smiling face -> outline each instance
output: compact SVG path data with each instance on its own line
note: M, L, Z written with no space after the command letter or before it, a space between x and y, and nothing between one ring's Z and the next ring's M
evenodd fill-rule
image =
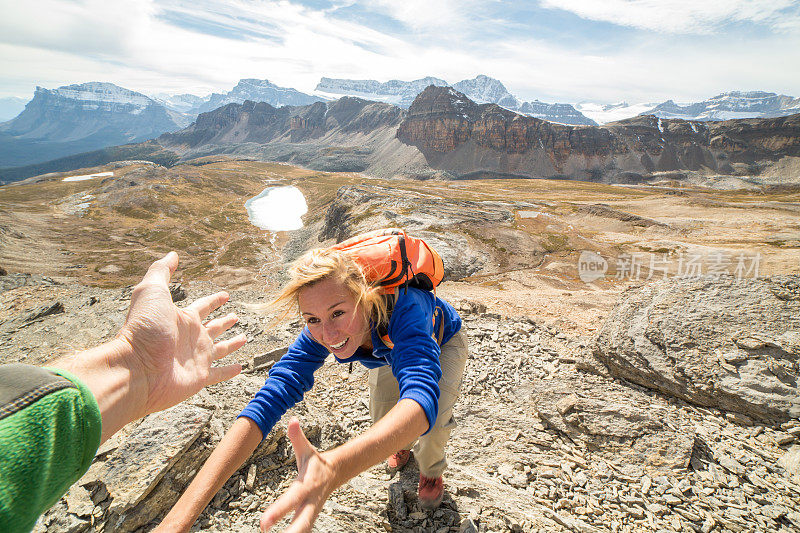
M360 345L371 348L369 324L361 308L357 305L355 296L340 282L334 279L327 278L301 289L298 293L298 306L313 338L325 347L339 359L346 359L352 356Z

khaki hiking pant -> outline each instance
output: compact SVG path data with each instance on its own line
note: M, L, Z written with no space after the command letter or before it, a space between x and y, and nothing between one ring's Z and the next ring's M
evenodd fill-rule
M434 427L426 434L420 437L412 448L421 474L427 477L440 477L446 468L445 447L452 430L457 424L453 416L453 407L458 397L468 353L467 338L463 328L441 347L440 361L442 369L442 376L439 382L440 393L438 414ZM399 400L399 386L389 365L369 370L370 404L370 413L373 423L377 421L392 409ZM411 450L413 443L401 448Z

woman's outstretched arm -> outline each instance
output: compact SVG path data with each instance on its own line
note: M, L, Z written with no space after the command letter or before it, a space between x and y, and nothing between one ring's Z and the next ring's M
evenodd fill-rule
M261 430L253 421L245 417L239 417L217 446L182 496L155 531L159 533L188 531L217 492L254 451L262 440Z
M302 431L298 420L294 417L289 424L288 435L295 451L298 467L298 477L288 490L263 513L261 520L261 531L268 530L284 516L294 510L294 517L287 533L311 532L315 520L328 496L346 481L396 452L399 443L411 442L428 429L428 420L422 407L414 400L402 398L394 408L365 432L337 448L320 453L308 441Z

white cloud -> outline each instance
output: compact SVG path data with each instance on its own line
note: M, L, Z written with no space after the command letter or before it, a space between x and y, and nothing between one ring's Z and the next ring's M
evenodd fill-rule
M594 47L568 48L541 39L515 38L507 35L495 40L479 38L481 26L491 22L472 16L481 9L477 3L465 4L461 11L454 3L433 4L428 14L416 0L412 0L407 11L385 4L380 9L389 10L415 28L415 32L390 34L287 1L259 2L248 0L121 0L113 2L40 0L35 4L0 0L0 73L0 95L30 96L35 85L50 87L88 81L108 81L146 94L190 92L197 94L228 90L242 77L266 78L278 84L310 92L322 76L332 77L412 80L431 74L453 82L483 73L500 79L518 98L550 101L621 100L637 101L702 99L725 90L758 89L800 94L800 71L786 66L796 63L800 40L798 33L775 33L756 41L703 36L704 46L693 45L686 38L642 35L620 49L599 55ZM163 15L167 13L240 29L242 38L232 38L229 31L216 36L171 24ZM455 9L459 14L446 23L461 24L470 34L437 28L437 20Z
M364 4L371 8L387 14L394 19L401 22L416 31L439 31L444 30L453 31L468 24L472 17L473 9L479 5L478 0L440 0L436 1L424 0L369 0Z
M778 27L786 24L785 15L781 12L798 4L795 0L548 0L541 0L541 6L569 11L587 19L667 33L684 34L699 34L714 33L719 25L731 22L751 22ZM796 21L799 15L795 10L792 17Z

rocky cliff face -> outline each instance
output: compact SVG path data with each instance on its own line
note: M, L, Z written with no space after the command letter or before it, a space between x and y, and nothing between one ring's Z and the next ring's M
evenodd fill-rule
M143 141L154 138L165 132L179 129L164 107L144 95L107 83L93 83L65 86L53 90L37 87L34 97L17 117L1 126L0 128L0 167L18 166L50 160L55 158L110 146Z
M403 116L402 110L393 106L371 102L351 97L345 97L330 103L318 102L310 105L297 107L287 106L276 108L265 102L246 101L242 104L230 104L210 112L200 114L194 124L178 133L163 135L159 140L163 145L190 148L213 144L267 143L278 140L297 143L319 138L333 131L348 133L369 133L379 128L393 126L399 123Z
M521 115L491 104L477 105L464 95L450 88L428 87L415 101L397 132L398 139L419 148L432 166L459 175L471 175L492 172L509 175L615 180L623 173L649 173L654 171L695 170L705 169L713 172L734 173L733 162L754 165L786 156L800 156L800 115L770 119L753 119L708 123L661 119L653 116L644 116L609 124L605 127L564 126Z

